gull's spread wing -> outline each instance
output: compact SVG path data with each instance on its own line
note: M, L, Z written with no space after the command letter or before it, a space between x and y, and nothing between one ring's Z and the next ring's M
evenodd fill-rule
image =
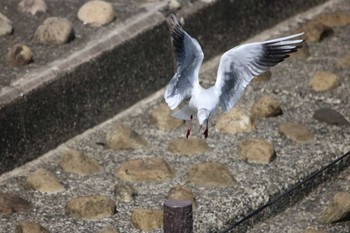
M293 35L267 41L247 44L236 47L226 52L221 58L218 70L215 88L221 92L220 100L219 102L223 111L228 111L234 106L242 94L245 88L254 77L263 73L273 66L282 61L289 56L289 54L294 52L301 47L302 39L294 39L304 34L303 33Z
M191 97L192 90L198 83L198 77L199 69L202 63L204 55L201 48L199 44L195 39L191 37L183 30L179 24L175 14L172 14L169 21L169 25L171 32L172 42L174 47L176 58L176 63L177 67L175 75L172 78L166 88L164 96L165 100L168 105L172 110L176 108L184 99Z

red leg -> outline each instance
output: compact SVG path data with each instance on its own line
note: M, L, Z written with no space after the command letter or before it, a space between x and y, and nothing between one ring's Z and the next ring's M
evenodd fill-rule
M208 136L208 119L206 122L206 128L203 134L204 134L205 138L205 140Z
M192 128L192 121L193 117L191 114L190 118L187 130L186 134L186 138L188 138L190 134L190 132Z

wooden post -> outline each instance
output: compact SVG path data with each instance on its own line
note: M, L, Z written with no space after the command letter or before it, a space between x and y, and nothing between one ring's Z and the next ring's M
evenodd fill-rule
M164 233L193 233L193 229L192 206L192 202L188 200L166 200L164 204L164 217L163 219Z

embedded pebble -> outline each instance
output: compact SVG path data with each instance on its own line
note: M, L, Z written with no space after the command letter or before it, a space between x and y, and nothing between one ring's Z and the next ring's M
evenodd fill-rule
M167 150L170 152L177 154L184 155L191 155L196 154L203 153L209 150L209 147L205 140L200 138L182 138L184 137L180 138L172 139L169 143Z
M94 196L86 196L74 198L69 201L66 206L66 215L76 218L80 219L89 220L96 220L105 218L114 215L116 211L116 204L113 200L108 197L100 195L96 195Z
M122 202L128 203L132 201L137 194L137 192L134 187L130 184L126 183L120 183L116 185L115 186L115 192L116 200Z
M16 44L10 48L8 53L7 56L7 61L10 65L15 66L23 66L29 64L33 59L33 55L31 49L27 46L23 44Z
M317 20L318 20L325 25L331 27L336 27L345 26L350 24L350 13L348 12L335 12L333 13L325 13L318 16L317 15Z
M95 0L97 1L89 1L84 4L79 10L77 15L80 20L85 24L87 24L94 27L99 27L108 24L113 21L115 17L115 13L112 4L104 1Z
M302 125L298 123L292 122L284 122L286 123L281 123L278 128L278 131L284 135L288 138L291 139L296 142L303 143L308 143L313 141L314 139L314 135L306 128Z
M220 163L216 162L203 162L196 164L189 168L188 173L188 178L190 182L199 185L205 186L224 187L232 186L236 181L226 166Z
M45 1L43 0L22 0L18 5L18 10L21 12L25 13L29 13L33 15L35 15L38 13L45 13L47 10L47 5Z
M65 150L63 155L59 163L60 167L66 172L71 173L82 175L87 175L95 173L101 171L101 167L98 163L94 158L87 157L87 156L83 154L83 152L71 149L67 149L69 150Z
M158 181L173 178L173 173L170 167L163 159L155 158L149 158L147 159L139 159L131 160L123 164L115 170L115 175L120 179L130 182L153 181Z
M339 83L337 75L333 73L324 71L319 71L311 78L309 84L314 91L321 92L331 90L338 86Z
M27 177L27 183L34 189L40 192L49 193L54 193L66 191L63 185L59 182L52 172L49 171L45 169L39 168L34 172Z
M328 224L337 222L342 220L345 218L350 217L350 192L339 192L334 195L332 199L326 208L320 213L319 217L319 221L325 224Z
M251 108L251 112L254 117L260 117L260 118L277 116L282 114L282 110L280 104L278 100L271 96L263 96L254 103Z
M73 28L71 22L67 19L59 17L50 17L45 20L36 30L34 35L34 39L40 43L46 45L59 45L64 44L68 42L74 38L74 33Z
M270 70L267 71L260 75L256 76L253 78L253 82L266 82L270 80L272 75Z
M106 141L107 145L110 149L119 150L130 150L139 149L144 147L147 145L147 141L140 135L136 132L130 128L120 123L116 123L112 128L107 134L106 137Z
M0 15L0 37L3 36L7 35L12 34L13 30L12 22L4 15L1 12Z
M234 107L228 112L223 113L218 120L215 127L221 132L226 133L237 134L235 133L249 132L254 131L256 128L254 120L249 113L245 110L240 108Z
M31 203L18 196L14 194L6 193L0 193L0 214L7 214L23 212L27 212L32 209L32 207Z
M99 233L119 233L119 231L115 228L112 226L104 226Z
M306 58L310 57L309 47L307 42L305 41L304 41L301 48L300 48L295 52L290 55L290 57L297 59L308 59Z
M307 229L301 232L304 233L327 233L325 232L320 230L312 229Z
M192 202L192 205L194 209L196 206L196 202L194 198L192 190L186 186L177 184L177 185L171 188L168 193L167 198L167 199L176 200L188 200Z
M333 32L332 28L325 25L319 21L317 20L312 20L307 22L298 29L298 32L308 32L303 35L303 37L304 39L309 42L319 42L323 40L324 38L333 33Z
M328 108L322 108L317 110L316 110L313 115L313 118L322 122L324 122L331 125L345 126L349 126L350 124L341 114L332 109Z
M273 159L275 155L274 147L273 147L272 143L266 140L262 139L247 139L249 140L240 141L238 145L240 153L240 154L244 160L250 163L266 164L270 163Z
M350 68L350 53L345 54L343 57L342 57L337 60L337 66L341 67L339 68L345 69Z
M16 227L14 232L17 233L49 233L49 231L45 228L39 224L34 222L25 221L23 222L22 222L18 225Z
M165 131L169 131L183 124L182 120L177 119L171 116L171 112L172 113L170 109L166 104L162 103L154 109L152 111L150 117L151 122L155 125L161 130Z
M144 231L151 231L153 230L160 229L163 223L163 211L150 209L148 209L136 208L132 210L131 219L134 226L138 229Z

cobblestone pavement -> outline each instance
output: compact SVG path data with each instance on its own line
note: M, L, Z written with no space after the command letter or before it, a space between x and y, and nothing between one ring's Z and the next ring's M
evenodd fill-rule
M348 94L350 69L350 44L348 38L350 31L350 4L346 1L333 1L330 8L318 8L292 18L251 39L260 40L290 34L302 26L306 29L307 48L271 70L271 74L260 77L249 86L235 109L227 114L216 114L211 122L208 140L204 140L195 128L189 140L184 140L186 125L169 118L169 111L163 105L162 90L111 119L62 144L56 149L21 167L0 177L0 232L13 232L15 228L23 229L30 227L43 232L90 232L137 232L144 231L161 232L162 215L160 210L171 189L194 202L194 232L201 232L221 228L265 203L271 198L349 150L350 130L349 124L350 112L350 98ZM350 186L347 178L336 183L325 184L304 200L304 205L311 198L313 207L304 216L309 219L324 207L332 195L328 194L317 199L313 195L321 196L325 188L349 193ZM205 85L213 83L218 59L215 58L205 63L201 75ZM315 226L335 232L346 232L350 225L346 220L333 226L321 226L313 221L305 221L306 225L298 225L297 230ZM293 226L284 228L276 223L276 227L261 226L257 228L272 232L293 232ZM288 213L271 219L277 221L285 215L294 220L289 223L304 222ZM302 213L302 207L296 206L295 210ZM348 170L343 173L348 176Z

